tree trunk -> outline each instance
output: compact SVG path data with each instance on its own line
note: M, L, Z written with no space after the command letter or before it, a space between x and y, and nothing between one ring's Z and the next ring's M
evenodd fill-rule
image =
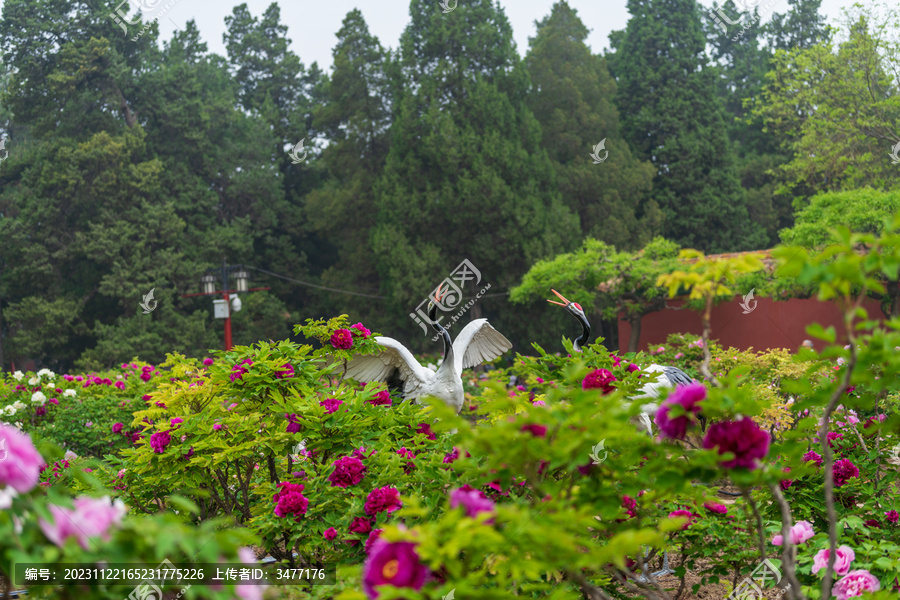
M638 352L641 329L642 314L635 317L629 317L628 321L631 326L631 331L628 344L628 352Z

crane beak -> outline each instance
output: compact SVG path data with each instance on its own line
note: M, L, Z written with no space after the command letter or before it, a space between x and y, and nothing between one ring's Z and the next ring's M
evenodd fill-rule
M439 303L446 292L443 291L443 286L441 285L438 289L433 300L437 303Z
M550 289L557 297L563 301L562 303L551 300L546 300L550 303L565 307L566 307L571 303L567 299L554 289Z

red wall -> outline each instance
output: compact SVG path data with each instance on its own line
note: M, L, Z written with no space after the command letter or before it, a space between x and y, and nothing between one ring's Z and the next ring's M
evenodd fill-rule
M816 349L821 350L825 342L812 338L805 331L806 326L817 322L824 327L835 326L840 340L845 338L841 315L836 303L819 301L815 299L793 299L777 302L769 298L756 298L757 305L750 313L744 314L740 304L743 300L742 296L737 296L732 302L725 302L713 307L711 315L711 337L725 347L734 347L744 351L751 347L757 350L776 348L787 348L795 352L805 339L811 339ZM642 320L639 350L648 350L648 346L656 347L665 343L668 335L672 333L683 333L702 334L700 312L686 310L665 310L645 315ZM619 342L621 351L626 351L632 328L626 321L619 319ZM885 320L877 301L868 300L862 303L870 318ZM685 301L670 300L667 306L680 307Z

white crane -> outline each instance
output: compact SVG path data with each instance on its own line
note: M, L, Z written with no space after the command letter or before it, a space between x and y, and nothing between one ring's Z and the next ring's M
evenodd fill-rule
M654 363L641 370L648 372L662 374L656 376L654 381L650 381L641 388L641 394L630 398L633 400L650 398L658 399L663 392L675 387L692 383L693 379L681 370L675 367L659 365ZM556 290L550 289L562 302L548 300L548 302L562 306L581 323L583 331L581 336L574 341L573 348L576 352L582 352L581 348L588 340L591 334L591 326L583 310L578 303L569 301ZM659 407L658 403L648 403L641 406L641 422L649 435L653 436L650 415L655 415ZM675 573L669 565L667 552L664 552L662 569L652 574L653 578ZM648 579L643 574L639 579L643 581Z
M692 383L693 379L681 370L675 367L659 365L654 363L641 370L652 373L661 373L654 380L647 383L641 388L641 394L631 397L632 400L653 398L658 399L662 393L679 385L686 385ZM562 302L547 300L549 302L563 307L581 323L583 330L582 335L574 341L573 347L576 352L582 352L582 345L587 342L591 334L591 326L581 306L577 303L569 301L556 290L550 289ZM652 435L651 415L655 415L659 407L658 403L647 403L642 406L641 421L648 434Z
M451 341L448 331L435 320L437 306L431 301L428 308L433 327L442 337L444 344L444 358L436 372L422 366L405 346L393 338L379 336L374 340L385 349L377 355L356 356L347 364L346 376L363 382L388 380L395 372L404 383L403 398L414 400L428 396L436 397L455 409L458 415L463 406L464 396L461 373L463 369L476 366L484 362L493 360L511 348L512 344L483 318L472 321L462 330L455 341ZM439 302L443 296L440 287L434 299Z

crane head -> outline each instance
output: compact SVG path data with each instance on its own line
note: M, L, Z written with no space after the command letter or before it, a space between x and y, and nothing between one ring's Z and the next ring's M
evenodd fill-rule
M549 302L563 307L571 314L577 318L582 319L586 319L585 312L579 304L568 300L554 289L550 290L563 302L559 302L552 300L546 300Z
M431 300L428 305L428 315L432 322L436 321L437 306L449 290L445 291L442 284L437 290L434 297Z

